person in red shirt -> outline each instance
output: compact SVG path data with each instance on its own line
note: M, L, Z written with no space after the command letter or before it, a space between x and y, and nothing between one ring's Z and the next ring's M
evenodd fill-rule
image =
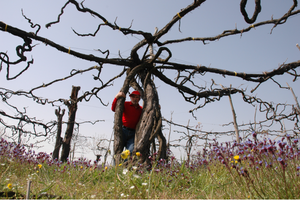
M137 91L133 91L129 96L130 96L131 101L125 101L124 104L124 108L122 116L122 127L123 137L124 147L130 151L131 154L134 148L134 142L135 132L136 126L139 121L142 112L142 108L139 104L141 94ZM122 97L126 98L126 96L123 92L119 92L115 97L113 101L112 106L111 108L113 112L115 112L116 104L118 98Z

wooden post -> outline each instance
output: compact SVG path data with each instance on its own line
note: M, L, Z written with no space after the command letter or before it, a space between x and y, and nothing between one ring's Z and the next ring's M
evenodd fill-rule
M236 115L233 105L230 93L228 96L229 97L229 101L231 106L233 117L233 121L236 135L237 143L240 143L240 140L238 127L236 119Z
M58 110L57 108L55 111L55 113L57 117L57 131L55 147L53 152L52 157L53 159L57 159L59 158L59 154L60 148L62 144L61 131L62 133L62 119L65 112L65 109L62 110L62 113L59 112L61 111L60 106Z
M27 182L27 186L26 199L29 199L30 194L31 180L28 180Z
M290 90L291 91L295 101L297 107L296 111L299 116L300 114L300 106L296 96L293 90L289 85L290 84L286 83L288 86Z
M188 140L186 144L187 161L188 166L189 168L190 161L190 157L192 146L192 137L190 137L189 128L188 130L190 120L188 120L187 128L187 132Z
M256 122L257 108L257 104L255 107L254 121L254 130L256 133Z
M69 111L69 117L66 130L64 140L63 138L63 143L61 159L60 160L64 162L66 162L70 152L70 145L73 133L74 126L75 122L75 118L77 109L77 100L78 92L80 89L80 87L73 86L69 102L65 102L65 104L67 104Z
M170 144L170 141L171 129L172 124L170 123L170 128L168 137L167 150L169 150L170 146L169 148ZM173 110L171 113L171 117L170 122L173 122L172 121Z
M236 135L237 143L240 143L240 140L238 127L236 119L236 115L233 105L230 93L229 92L228 98L229 96L229 101L230 103L233 116L233 121ZM220 84L223 89L225 88L224 86ZM230 88L231 90L231 86L230 84Z

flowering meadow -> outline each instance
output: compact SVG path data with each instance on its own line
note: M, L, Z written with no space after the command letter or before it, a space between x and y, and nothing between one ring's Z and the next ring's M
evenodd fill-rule
M300 161L299 140L288 136L275 140L267 139L257 140L257 134L253 132L253 137L243 141L239 144L233 141L221 143L214 141L196 155L193 155L190 161L175 159L171 154L168 160L156 159L155 154L150 158L152 167L139 165L138 159L141 154L132 155L127 151L122 152L121 157L128 162L115 166L107 166L98 162L85 159L80 159L63 163L52 159L49 154L28 150L23 146L11 143L1 138L0 143L0 198L25 198L28 188L27 183L31 181L29 197L47 199L101 199L105 198L114 199L152 199L156 198L197 199L265 199L300 199Z

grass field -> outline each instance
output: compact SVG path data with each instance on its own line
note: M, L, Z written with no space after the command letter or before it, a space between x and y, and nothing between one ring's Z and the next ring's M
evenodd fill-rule
M239 144L232 142L220 143L216 141L210 144L208 148L195 155L190 162L176 159L170 156L169 160L156 160L155 155L151 158L153 167L149 168L131 160L133 157L138 158L137 154L129 158L129 165L111 166L99 165L93 161L84 159L63 163L51 159L51 155L44 153L38 153L26 150L24 147L10 143L0 138L0 198L26 198L28 182L31 181L29 198L100 199L106 198L111 199L154 199L158 198L169 199L254 199L279 199L300 199L300 180L299 176L300 164L300 158L299 143L297 139L293 139L288 136L277 141L267 139L260 141L256 139L256 133L253 133L253 138L243 141Z

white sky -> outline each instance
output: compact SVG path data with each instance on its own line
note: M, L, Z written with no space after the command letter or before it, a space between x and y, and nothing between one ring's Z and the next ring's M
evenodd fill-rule
M293 16L285 24L277 26L270 35L272 25L256 28L242 35L230 36L205 45L201 42L189 42L167 45L173 55L170 61L196 65L196 64L240 72L253 73L260 73L273 70L283 63L287 63L299 60L300 52L295 45L300 42L300 35L299 16ZM52 25L49 29L45 28L45 24L56 20L65 1L59 0L48 1L44 0L9 0L1 3L0 12L0 20L12 26L31 32L35 32L21 14L21 8L31 21L39 24L43 27L38 34L66 47L79 52L103 56L94 49L110 50L110 57L118 57L118 50L124 58L128 57L133 46L143 38L139 36L124 35L118 31L102 26L96 37L88 37L82 38L75 35L71 28L80 33L89 33L94 32L101 21L87 14L78 12L72 4L68 5L61 19L61 23ZM117 19L117 24L122 27L129 27L132 21L132 29L147 31L153 33L156 26L159 30L165 25L182 9L194 1L180 0L146 1L140 0L122 1L112 0L108 1L92 0L85 0L84 5L99 13L112 23ZM226 30L246 28L250 25L244 21L239 9L239 1L208 0L199 7L181 19L181 32L178 31L178 22L160 41L188 37L204 37L215 36ZM6 67L4 66L0 74L0 86L13 90L29 90L34 87L68 75L72 69L85 69L95 65L96 63L81 60L70 55L59 52L55 49L40 42L32 41L37 45L32 52L26 53L29 59L34 57L34 64L21 76L17 80L5 81ZM232 121L232 115L227 96L219 102L210 104L195 112L197 121L187 112L195 106L185 102L181 95L174 89L164 84L156 79L163 117L170 119L172 113L173 122L186 125L190 119L190 126L194 126L201 122L202 130L211 131L225 130L221 125ZM113 98L120 89L123 83L124 77L114 82L113 86L103 90L99 93L104 103L109 103L107 107L103 106L97 99L93 99L89 102L78 103L77 122L100 120L106 120L95 125L82 125L79 132L83 135L109 138L112 132L114 114L110 109ZM52 100L58 98L69 98L72 85L81 86L79 95L101 84L92 78L94 72L81 75L72 79L35 92L35 94ZM290 91L281 89L273 82L269 81L260 86L253 95L267 101L294 104L293 96ZM279 18L292 6L293 1L283 0L263 0L262 5L262 10L258 17L256 22ZM21 107L27 107L28 114L44 121L57 120L52 106L38 106L31 100L12 98L10 102ZM198 76L194 79L201 86L210 86L212 78L219 84L247 89L247 95L256 86L234 77L224 77L207 73L205 76ZM233 101L239 124L253 121L255 108L243 102L240 95L233 95ZM0 52L7 52L11 60L16 59L15 46L22 43L21 39L4 32L0 32ZM101 76L104 82L116 75L122 70L121 66L105 65ZM292 82L293 77L286 75L274 78L285 87L287 81L299 97L299 81ZM0 108L9 114L16 114L1 101ZM254 1L248 1L247 11L252 16ZM25 65L13 66L11 73L18 73ZM180 135L172 132L172 139L178 139ZM46 151L50 153L53 147L48 147ZM286 128L290 129L292 125L287 123ZM67 112L63 118L67 122ZM154 50L158 50L158 46L154 46ZM233 130L232 126L225 129ZM265 115L259 115L260 120ZM163 131L166 135L169 130ZM173 72L167 73L174 76Z

